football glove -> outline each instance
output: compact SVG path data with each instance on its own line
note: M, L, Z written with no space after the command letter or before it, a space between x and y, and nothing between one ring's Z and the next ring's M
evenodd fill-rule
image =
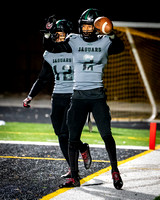
M30 108L29 102L30 103L32 99L33 98L29 96L23 100L23 106L26 108Z
M49 33L55 32L54 31L56 27L56 20L55 15L53 15L51 16L47 19L45 19L42 25L42 27L40 31L42 34Z
M114 38L115 40L115 34L113 30L108 34L106 34L110 37L109 38L113 40Z

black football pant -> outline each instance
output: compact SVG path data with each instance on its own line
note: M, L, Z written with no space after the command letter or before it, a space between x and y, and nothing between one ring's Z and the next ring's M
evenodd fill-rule
M52 125L54 129L55 133L58 137L60 148L66 160L69 165L68 146L69 133L68 128L66 121L67 116L67 112L70 106L70 102L71 94L53 94L51 102L52 106L51 115L50 114L51 118ZM79 149L81 152L85 151L83 144L80 140L79 142ZM86 149L86 146L85 147Z
M81 133L86 121L86 119L88 112L92 112L94 118L99 131L102 138L105 144L106 149L108 153L112 168L112 171L118 171L117 166L116 147L115 142L113 137L112 136L110 123L111 119L110 111L105 98L100 98L102 99L72 99L71 106L68 112L68 117L69 139L69 154L70 164L73 178L77 176L78 168L78 151L79 141L81 137Z

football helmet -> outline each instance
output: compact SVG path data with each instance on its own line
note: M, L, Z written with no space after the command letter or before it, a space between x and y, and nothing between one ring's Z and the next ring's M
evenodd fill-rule
M68 34L70 34L73 30L73 26L72 22L65 19L61 19L61 20L56 21L55 25L51 32L51 37L53 41L59 42L64 41Z
M71 33L73 30L73 26L72 22L65 19L61 19L61 20L56 21L56 27L54 31L57 32L65 32L67 34Z
M79 30L79 32L82 36L84 40L92 40L92 38L95 38L96 34L96 29L92 29L94 30L87 33L82 30L83 25L86 24L90 25L94 25L94 23L95 19L103 15L101 13L98 9L92 8L90 8L88 9L82 13L82 14L78 22Z

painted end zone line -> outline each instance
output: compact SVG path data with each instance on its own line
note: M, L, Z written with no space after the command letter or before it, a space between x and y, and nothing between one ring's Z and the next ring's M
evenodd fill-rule
M41 142L25 141L8 141L0 140L0 144L17 144L32 145L37 145L52 146L59 146L59 143L49 142ZM119 149L134 149L143 150L147 150L150 148L146 146L136 146L120 145L116 145L116 148ZM105 148L105 145L97 144L89 144L90 147L101 148Z
M83 178L80 182L81 185L100 175L107 172L107 171L111 170L111 167L109 167L102 169L95 173L90 175L85 178ZM61 188L63 189L58 189L58 190L45 196L41 199L39 200L50 200L54 197L59 195L60 194L72 189L74 188ZM139 154L124 160L118 162L118 166L128 162L135 159L145 155L153 151L154 150L148 150ZM160 145L156 147L156 149L160 149Z

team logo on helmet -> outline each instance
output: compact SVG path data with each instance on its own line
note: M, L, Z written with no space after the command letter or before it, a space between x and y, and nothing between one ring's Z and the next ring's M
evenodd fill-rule
M50 30L52 28L53 24L53 23L48 22L46 25L46 29Z

